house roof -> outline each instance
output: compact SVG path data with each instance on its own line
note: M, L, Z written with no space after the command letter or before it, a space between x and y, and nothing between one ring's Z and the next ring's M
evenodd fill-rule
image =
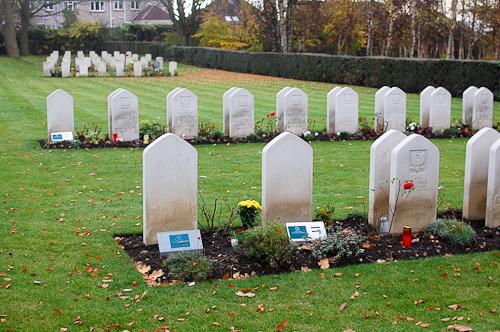
M151 5L138 14L136 17L134 17L132 21L159 21L170 20L170 18L169 14L162 9L156 5Z

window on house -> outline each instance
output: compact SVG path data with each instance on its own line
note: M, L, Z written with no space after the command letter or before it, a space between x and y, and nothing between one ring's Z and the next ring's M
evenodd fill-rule
M104 1L94 1L90 2L90 11L93 12L104 12L105 10L105 5Z
M123 1L114 1L114 10L123 10Z
M140 5L138 1L131 1L130 9L133 10L138 10L140 9Z
M48 11L52 11L54 10L54 6L52 2L48 1L46 1L45 4L45 10Z
M64 4L64 9L71 11L74 11L78 9L78 2L76 1L65 1Z

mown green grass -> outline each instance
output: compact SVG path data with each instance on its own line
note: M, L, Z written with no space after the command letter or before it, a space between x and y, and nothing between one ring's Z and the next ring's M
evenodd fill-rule
M0 194L0 274L0 285L12 285L0 289L0 313L7 322L0 324L0 330L29 331L58 331L63 327L71 331L106 330L153 331L165 323L173 331L229 331L231 326L244 331L272 331L287 318L289 331L342 331L349 328L359 331L420 331L415 322L431 323L429 330L444 331L449 323L440 320L447 317L471 317L471 322L461 322L480 331L491 331L500 326L498 299L500 271L495 264L500 258L490 253L427 259L386 264L374 264L240 280L204 282L191 287L182 284L148 288L126 254L115 242L113 235L142 232L142 149L60 150L42 150L37 142L47 137L45 97L57 88L62 88L74 96L76 126L93 123L107 128L107 95L119 87L128 89L139 97L141 119L159 119L166 122L165 95L176 86L189 88L199 96L200 120L222 125L222 94L232 86L244 87L256 95L256 119L274 111L276 92L286 85L300 87L309 95L310 117L317 119L318 128L325 127L326 94L334 85L220 72L179 65L180 76L172 78L75 78L63 79L42 77L42 58L32 57L15 60L3 57L0 61ZM333 204L339 219L350 213L364 211L363 201L367 206L370 140L345 142L311 142L314 152L314 206ZM199 160L200 192L208 203L216 197L227 198L235 204L243 198L261 199L261 151L264 144L244 144L198 146ZM465 139L432 141L441 149L440 181L445 188L444 204L459 209L462 204ZM355 87L360 94L360 115L372 117L374 89ZM261 287L254 298L239 299L234 291ZM408 95L408 113L418 115L418 95ZM118 291L130 296L139 295L140 303L118 299ZM460 117L461 100L453 99L453 117ZM86 271L88 265L99 268L95 278ZM101 287L104 276L112 279L107 289ZM457 312L446 307L452 304L464 304ZM476 262L481 264L479 273L472 269ZM349 298L356 290L361 294L353 300ZM266 309L261 312L255 311L260 303ZM349 302L344 310L338 310L343 302ZM90 235L77 235L76 229L81 234L90 229ZM155 314L165 317L163 321L153 318ZM500 111L495 103L495 120ZM83 324L75 324L78 314ZM421 304L413 305L420 299L426 300ZM442 310L428 310L429 305ZM336 278L333 273L344 273Z

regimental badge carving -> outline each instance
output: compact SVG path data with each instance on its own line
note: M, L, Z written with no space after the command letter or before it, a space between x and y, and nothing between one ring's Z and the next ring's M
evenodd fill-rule
M123 109L129 109L131 104L131 97L120 97L120 102L122 110Z
M442 93L438 94L438 101L440 104L444 104L446 99L446 94Z
M190 96L182 96L180 97L181 103L181 107L184 108L189 108L190 102Z
M427 150L410 150L409 156L410 158L410 168L409 172L413 174L425 173L426 172L427 164Z
M298 107L301 106L301 97L303 96L299 95L292 95L292 103L294 107Z
M239 95L238 98L238 104L240 108L245 108L247 106L247 102L248 96L246 95Z
M396 105L400 104L401 100L401 95L399 94L393 94L392 97L393 104L397 104Z
M353 99L353 95L349 93L350 94L345 93L347 94L344 94L344 103L345 105L349 105L351 104Z

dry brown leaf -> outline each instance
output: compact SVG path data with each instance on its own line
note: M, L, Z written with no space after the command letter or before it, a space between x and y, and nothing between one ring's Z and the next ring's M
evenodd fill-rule
M236 295L242 297L254 297L255 295L255 294L250 292L244 293L242 291L239 291L235 292Z
M330 267L328 258L323 258L325 259L321 259L318 263L318 265L319 265L321 269L325 270L329 268Z
M345 303L342 303L339 309L342 311L343 310L344 310L347 304L347 302L343 302Z
M343 273L334 273L336 274L333 276L338 277L342 276Z
M472 331L474 330L472 328L457 324L453 324L455 325L450 325L446 328L449 330L451 330L453 329L461 332Z

